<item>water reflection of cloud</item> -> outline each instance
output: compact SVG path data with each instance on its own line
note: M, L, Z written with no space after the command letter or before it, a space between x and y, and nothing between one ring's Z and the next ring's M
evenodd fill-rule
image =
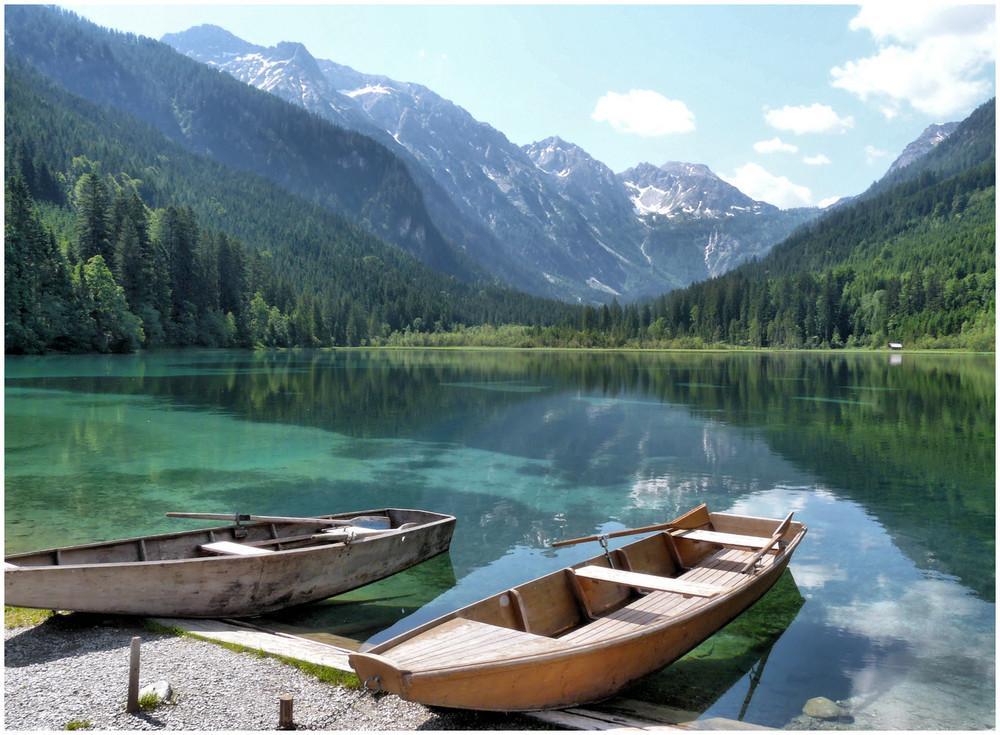
M635 479L629 492L630 508L649 509L676 508L697 505L697 499L707 491L710 484L709 477L688 477L680 478L667 474Z
M816 589L821 588L829 582L848 580L846 570L836 564L808 563L794 563L794 577L797 584L800 588Z
M793 511L798 513L804 509L814 495L814 489L807 486L801 486L791 487L778 485L767 490L737 501L732 506L730 512L735 514L752 515L774 518L782 518L788 513Z
M956 691L965 693L958 700L969 701L969 692L991 689L995 678L993 606L976 598L954 583L946 580L925 579L910 584L904 592L894 598L829 607L826 614L831 625L867 638L882 650L895 649L900 652L891 660L884 658L852 672L852 700L855 708L873 723L886 722L903 729L941 726L943 712L936 709L953 705ZM979 701L979 710L955 713L957 727L991 727L994 712L993 695L989 694ZM875 583L880 590L892 585L892 580L876 578ZM802 585L800 570L796 568L796 580Z
M829 608L828 616L831 623L879 642L903 641L911 645L915 656L919 658L952 657L958 656L968 658L969 664L992 676L995 667L992 655L994 635L991 630L977 629L976 620L989 612L985 608L988 604L977 599L954 583L945 580L927 579L912 583L903 594L894 599L853 603Z

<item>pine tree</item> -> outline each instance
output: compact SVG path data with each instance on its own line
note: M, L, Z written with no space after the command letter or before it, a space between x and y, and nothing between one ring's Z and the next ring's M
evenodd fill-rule
M156 236L158 246L166 255L169 266L170 300L170 319L168 323L168 337L172 343L180 345L194 344L197 339L197 298L198 281L195 258L198 236L197 227L191 209L170 206L160 214Z
M5 259L4 266L5 288L5 350L9 353L31 353L41 351L45 346L41 336L37 333L34 314L38 304L36 262L36 254L40 246L41 233L27 184L22 176L17 175L8 180L5 194Z
M76 251L79 261L86 262L99 254L106 263L113 262L114 255L109 230L109 199L107 188L96 174L89 172L82 175L74 188L76 207Z
M119 212L120 226L115 258L119 264L118 279L124 291L130 310L142 319L147 346L163 344L166 340L166 332L163 322L164 315L161 310L169 298L168 283L160 262L156 248L149 235L148 212L138 195L133 191L114 206Z

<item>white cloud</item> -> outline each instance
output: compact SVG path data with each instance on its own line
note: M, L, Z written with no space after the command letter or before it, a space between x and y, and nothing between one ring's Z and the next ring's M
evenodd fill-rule
M831 160L824 154L820 153L812 156L806 156L802 158L803 163L813 166L827 165L831 164Z
M881 149L869 144L865 146L864 150L866 157L866 162L871 165L881 158L884 158L889 155L888 151Z
M806 206L812 204L812 192L808 187L795 184L785 177L773 174L755 163L747 163L730 175L720 174L721 178L755 199L762 200L783 208Z
M851 30L867 30L879 41L891 39L907 43L916 43L934 35L976 35L986 26L992 23L995 17L994 8L990 5L951 5L939 3L909 2L904 11L890 3L865 3L848 25Z
M842 198L842 196L838 195L821 199L817 204L818 207L824 209L834 204Z
M964 114L991 94L993 87L989 65L995 61L995 9L991 6L975 6L908 4L904 12L891 3L864 5L850 23L851 30L868 30L880 46L874 55L846 62L831 69L832 85L852 93L864 101L873 101L888 120L895 117L906 104L928 115L940 117Z
M683 101L671 100L652 90L633 90L623 94L609 91L597 101L591 116L597 122L608 122L616 131L648 137L695 131L695 116Z
M828 105L816 103L810 105L787 106L777 109L767 110L765 114L765 121L773 127L780 130L790 131L797 135L808 133L820 133L843 132L854 126L854 119L850 116L841 117Z
M775 137L768 140L759 141L754 143L753 147L756 152L766 154L778 152L794 153L798 153L798 147L792 144L784 142L779 137Z

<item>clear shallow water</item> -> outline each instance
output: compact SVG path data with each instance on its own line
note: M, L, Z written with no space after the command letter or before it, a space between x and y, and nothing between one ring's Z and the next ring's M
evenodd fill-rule
M994 726L995 658L994 362L992 357L905 355L898 365L886 355L772 354L611 354L467 351L286 352L186 351L136 355L5 359L5 540L6 552L177 529L185 523L162 516L170 510L307 514L393 505L453 512L459 519L450 555L335 600L284 613L276 621L305 632L377 641L475 599L594 554L595 548L548 549L549 540L665 520L702 501L717 509L780 517L792 508L811 529L779 590L680 663L633 686L623 697L778 727L786 726L813 695L851 701L857 728L981 728Z

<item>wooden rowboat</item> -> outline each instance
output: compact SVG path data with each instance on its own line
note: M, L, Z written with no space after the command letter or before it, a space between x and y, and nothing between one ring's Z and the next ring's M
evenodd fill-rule
M323 599L386 577L448 550L456 518L423 510L383 509L308 518L169 513L181 517L235 518L234 525L59 548L12 555L5 558L5 605L102 613L187 617L246 617Z
M781 520L709 512L704 504L668 523L631 532L660 528L665 530L557 572L533 580L470 605L350 657L350 663L367 687L388 691L412 701L445 707L503 711L522 711L564 707L607 698L635 679L675 661L728 623L760 598L778 579L807 530L789 516Z

